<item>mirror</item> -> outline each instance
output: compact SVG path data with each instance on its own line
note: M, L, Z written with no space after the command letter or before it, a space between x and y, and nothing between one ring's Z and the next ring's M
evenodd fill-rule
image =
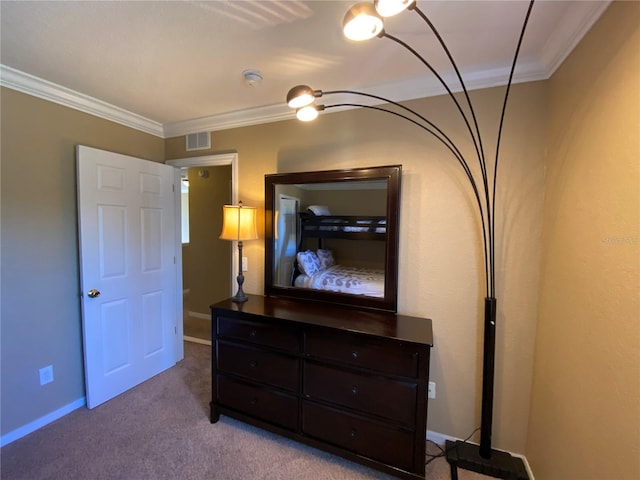
M265 294L377 309L395 312L397 307L397 272L401 165L391 166L265 175Z

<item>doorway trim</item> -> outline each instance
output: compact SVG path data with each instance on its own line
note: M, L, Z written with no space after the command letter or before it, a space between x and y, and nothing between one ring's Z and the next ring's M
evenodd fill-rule
M233 205L238 203L238 156L237 152L226 153L176 159L166 160L165 164L172 166L176 169L176 174L178 189L180 184L180 169L185 168L208 166L231 166L231 196ZM233 290L236 280L236 274L233 272L238 272L239 267L237 255L232 252L231 259L231 276L229 297L233 295ZM179 277L179 287L178 295L182 296L182 249L178 247L176 256L177 270ZM178 245L181 245L181 215L176 215L176 231L178 238ZM178 334L180 339L184 337L183 324L185 323L180 321ZM181 199L180 195L176 195L176 211L181 213L180 204Z

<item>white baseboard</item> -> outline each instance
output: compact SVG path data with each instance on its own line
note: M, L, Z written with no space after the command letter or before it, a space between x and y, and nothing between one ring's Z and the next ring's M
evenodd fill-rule
M195 312L189 311L187 312L189 317L207 320L211 320L211 316L210 314L206 314Z
M79 408L86 406L86 397L82 397L56 410L27 424L12 431L4 435L0 439L0 446L3 447L8 444L33 432Z
M458 438L432 431L428 430L427 431L426 439L431 441L441 446L445 446L445 441L456 441L463 440ZM526 470L530 480L535 480L533 473L527 460L525 456L521 454L513 453L509 452L513 457L520 458L523 462Z
M511 454L515 457L516 457L520 458L523 462L528 475L530 480L535 480L535 478L526 458L524 455L516 454Z
M186 342L187 341L200 344L212 346L212 342L209 340L184 335L183 338Z
M426 439L431 441L441 446L444 446L446 440L457 441L458 439L454 437L436 432L428 430L427 431Z

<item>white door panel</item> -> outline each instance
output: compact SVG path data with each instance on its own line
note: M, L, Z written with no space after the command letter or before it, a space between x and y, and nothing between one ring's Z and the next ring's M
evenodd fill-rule
M276 239L274 246L275 250L276 281L277 285L288 286L291 284L294 262L297 248L297 224L298 206L300 202L298 198L286 196L281 194L278 199L278 203L276 215L277 220L276 225L277 232Z
M176 267L176 218L174 192L174 168L165 165L87 147L79 146L77 150L78 196L83 327L87 405L92 408L138 384L175 364L177 358L176 337L176 312L180 311ZM91 298L87 293L92 289L100 291L99 297Z

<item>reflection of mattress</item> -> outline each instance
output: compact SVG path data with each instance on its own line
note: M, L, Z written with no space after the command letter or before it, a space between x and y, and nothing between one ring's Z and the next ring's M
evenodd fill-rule
M356 220L354 225L347 219L342 219L333 217L325 219L317 217L313 219L314 223L305 225L305 230L309 231L313 231L354 232L373 232L382 234L386 233L386 220Z
M303 275L299 275L295 280L295 286L298 287L361 295L382 298L384 297L384 271L339 265L334 265L311 276Z
M342 230L346 232L367 232L372 231L370 227L345 226ZM376 233L384 233L386 232L386 228L382 227L376 227L375 230ZM320 230L323 230L322 226ZM336 230L338 230L337 227Z

